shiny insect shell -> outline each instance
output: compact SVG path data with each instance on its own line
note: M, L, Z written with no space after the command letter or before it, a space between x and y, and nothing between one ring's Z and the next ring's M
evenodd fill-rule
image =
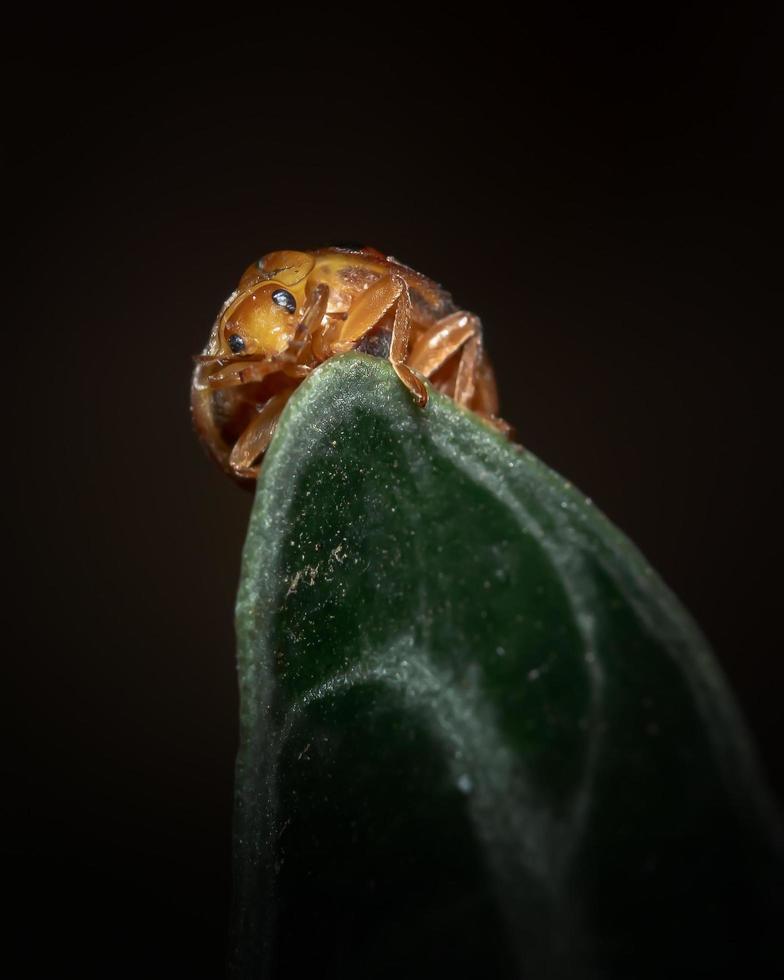
M506 434L510 429L499 417L495 377L482 345L480 318L455 306L450 295L431 280L374 249L326 248L308 252L280 251L266 255L247 269L215 320L204 352L197 356L191 391L192 417L199 436L219 465L240 483L252 484L286 402L301 381L329 357L355 350L387 358L419 406L425 406L428 396L423 379Z

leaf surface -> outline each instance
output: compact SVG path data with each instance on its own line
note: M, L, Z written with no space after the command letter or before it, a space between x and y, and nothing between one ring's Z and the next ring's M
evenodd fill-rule
M771 965L775 899L781 895L777 827L737 710L695 624L629 541L573 485L435 392L425 410L418 409L385 361L353 354L323 364L291 399L263 466L245 547L237 610L241 713L235 833L236 899L233 971L239 977L642 977L711 974Z

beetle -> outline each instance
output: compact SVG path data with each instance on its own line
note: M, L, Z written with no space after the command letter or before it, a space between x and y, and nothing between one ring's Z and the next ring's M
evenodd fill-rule
M428 278L375 249L330 247L309 251L275 251L249 266L215 319L204 353L197 356L191 389L191 408L195 429L211 455L227 473L242 484L252 485L286 402L298 385L327 358L354 350L386 358L419 407L426 406L428 395L424 380L508 435L511 429L498 415L498 400L493 370L482 345L482 327L478 316L456 307L449 293Z

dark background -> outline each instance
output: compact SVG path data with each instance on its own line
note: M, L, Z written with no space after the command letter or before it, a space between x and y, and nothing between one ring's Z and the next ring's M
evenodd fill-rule
M7 296L5 539L10 732L3 745L4 788L11 823L2 843L17 914L9 942L17 976L171 976L220 977L230 896L230 820L237 709L231 619L250 499L206 460L191 432L188 411L190 357L203 346L215 312L245 266L266 251L353 240L377 246L445 284L465 307L482 315L505 412L526 446L578 485L635 541L705 629L745 713L771 780L782 797L780 607L781 500L779 165L772 155L782 106L773 64L781 52L779 27L765 10L720 4L636 5L634 15L557 4L515 28L499 8L478 8L461 24L451 12L433 25L397 7L297 9L227 20L84 21L47 16L8 33L4 44L11 281Z

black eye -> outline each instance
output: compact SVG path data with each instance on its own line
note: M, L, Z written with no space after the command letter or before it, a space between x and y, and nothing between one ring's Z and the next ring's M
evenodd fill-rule
M228 337L228 344L231 350L234 354L238 354L245 349L245 341L239 335L233 334Z
M284 289L277 289L271 295L272 301L290 313L294 313L296 310L296 303L295 299L291 293Z

